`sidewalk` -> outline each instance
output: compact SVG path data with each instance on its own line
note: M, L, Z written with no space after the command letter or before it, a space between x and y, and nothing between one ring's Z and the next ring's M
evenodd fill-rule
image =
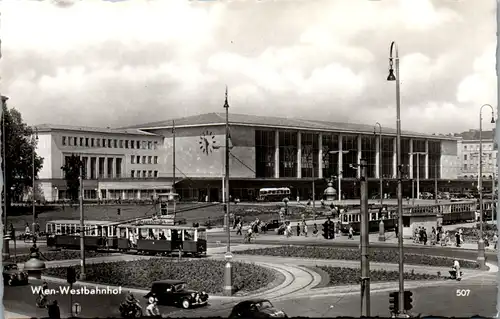
M33 317L23 315L16 313L8 311L4 309L4 318L7 319L20 319L31 318Z

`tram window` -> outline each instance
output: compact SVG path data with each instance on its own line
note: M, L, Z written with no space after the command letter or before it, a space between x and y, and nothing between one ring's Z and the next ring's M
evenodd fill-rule
M97 226L97 236L102 236L102 227L101 226Z
M346 214L345 216L344 214L343 219L344 222L348 222L348 219Z
M91 229L91 235L94 236L96 235L96 228L92 226Z
M371 220L376 220L377 219L376 214L377 213L371 213Z
M61 224L60 226L59 224L55 226L56 228L56 234L61 234Z
M77 234L81 233L80 232L80 227L78 226L76 226L76 229L74 233Z
M122 238L126 238L126 228L119 228L119 237Z
M85 234L86 236L90 236L91 232L91 230L90 226L86 225L88 226L85 226Z
M188 229L184 230L184 236L183 240L194 240L194 236L195 230L186 230Z
M205 230L198 230L197 233L198 240L207 240L207 234Z
M47 224L47 233L53 233L52 228L52 224Z
M102 236L104 237L108 237L107 227L102 227Z

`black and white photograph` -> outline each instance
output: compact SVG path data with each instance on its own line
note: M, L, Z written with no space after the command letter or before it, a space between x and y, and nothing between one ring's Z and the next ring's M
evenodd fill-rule
M498 318L498 166L498 103L500 99L500 0L3 0L0 5L0 192L3 314L5 318L203 318L380 317L384 318L473 317Z

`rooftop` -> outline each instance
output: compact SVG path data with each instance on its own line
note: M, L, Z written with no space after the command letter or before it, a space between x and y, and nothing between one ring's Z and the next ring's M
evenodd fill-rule
M229 113L229 121L231 125L263 127L305 130L353 132L358 133L373 133L376 125L346 123L290 118L283 118ZM175 128L214 125L225 125L225 113L208 113L175 119L147 123L123 128L124 129L132 129L132 128L144 130L155 129L166 129L172 127L172 122L175 122ZM457 140L458 138L451 135L441 135L429 134L407 131L402 131L402 136L428 137L427 138L451 140ZM391 135L396 135L396 129L386 127L382 127L382 134Z
M44 124L36 125L36 129L40 132L63 131L69 131L76 132L74 131L85 132L97 133L118 134L132 135L145 136L155 136L157 135L149 132L142 131L136 128L100 128L90 127L74 126L66 125Z
M476 141L480 139L479 135L479 130L475 129L469 129L471 130L465 132L459 133L454 133L455 137L461 137L464 142L469 141ZM495 129L489 131L485 131L483 130L481 134L482 136L482 140L493 140L495 135Z

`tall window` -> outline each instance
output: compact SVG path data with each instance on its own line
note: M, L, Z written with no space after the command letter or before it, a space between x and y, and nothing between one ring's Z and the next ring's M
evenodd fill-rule
M388 137L382 137L382 143L381 147L382 155L382 171L381 176L384 178L392 178L396 173L397 172L393 172L394 150L394 138Z
M62 136L62 145L65 146L66 144L66 136Z
M349 166L352 164L357 164L358 152L358 137L355 135L342 135L342 151L350 151L346 154L342 155L343 159L342 166L342 177L347 178L355 178L357 175L357 169Z
M297 177L297 132L289 131L283 131L279 133L279 148L280 150L279 155L280 159L279 164L280 177Z
M464 155L464 159L466 162L467 158L467 154Z
M269 131L255 130L255 140L256 162L256 177L261 178L269 178L274 177L275 157L275 131Z
M339 157L338 153L332 154L331 155L330 151L338 151L338 146L339 135L333 134L323 134L322 139L322 161L323 177L328 178L332 176L337 176L338 172L338 159Z
M317 178L318 164L318 134L312 133L301 133L301 170L302 178L307 177L313 177L313 168L315 170L314 174Z
M428 142L429 146L429 178L433 179L434 178L441 178L440 158L441 156L441 142L439 141L430 141Z
M371 178L375 177L376 167L376 137L372 135L373 136L361 136L361 144L362 158L367 161L367 177Z

